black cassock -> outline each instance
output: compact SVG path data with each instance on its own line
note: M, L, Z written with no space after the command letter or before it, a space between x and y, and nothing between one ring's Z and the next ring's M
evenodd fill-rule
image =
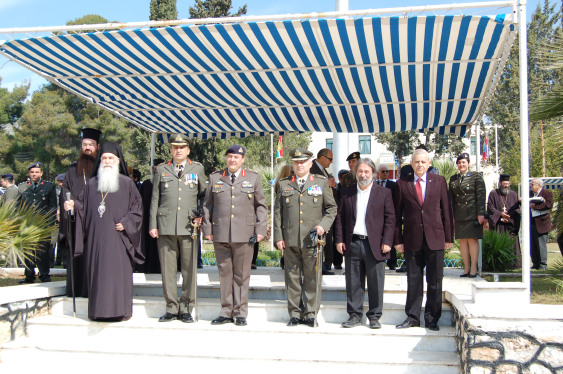
M513 191L509 191L509 195L505 196L501 194L499 189L495 189L490 192L487 203L487 208L489 228L497 231L500 233L507 233L515 237L514 252L517 257L517 263L518 267L521 267L521 252L519 242L518 234L520 226L520 207L517 194ZM511 216L508 222L501 222L501 213L504 211Z
M144 257L140 249L142 218L142 208L141 197L132 179L119 174L119 190L115 193L110 193L105 196L105 211L101 218L98 210L103 196L97 189L97 177L90 179L86 187L76 201L76 235L75 256L84 256L86 267L88 295L89 295L88 314L89 319L113 319L126 318L132 316L133 270L135 265L144 262ZM116 223L121 223L125 229L120 232L115 229Z
M71 199L76 199L81 193L90 177L90 174L78 173L76 161L68 169L66 173L60 197L60 211L65 213L63 206L65 200L66 202L66 193L71 192ZM74 286L76 297L88 297L86 283L86 271L83 256L74 258L73 266L74 280ZM67 222L66 220L67 214L61 214L60 231L63 233L65 240L67 235ZM68 296L72 296L72 292L70 272L70 267L67 263L67 285L66 287ZM66 242L67 250L68 252L68 242Z

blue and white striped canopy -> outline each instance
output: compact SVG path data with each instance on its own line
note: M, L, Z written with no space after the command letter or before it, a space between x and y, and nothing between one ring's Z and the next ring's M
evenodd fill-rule
M500 74L514 39L515 25L503 16L445 16L339 18L196 25L62 35L9 41L0 46L1 53L46 77L56 84L152 132L172 133L177 132L199 137L261 134L298 131L361 132L372 133L432 129L441 133L464 134L466 126L480 119L493 92L496 77Z

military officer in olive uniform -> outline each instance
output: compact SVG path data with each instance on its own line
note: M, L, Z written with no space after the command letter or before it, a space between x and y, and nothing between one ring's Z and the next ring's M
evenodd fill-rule
M314 327L314 316L319 311L315 309L315 300L317 289L314 252L315 248L308 235L309 231L316 229L317 235L321 236L331 227L337 212L337 207L326 177L320 175L310 174L312 152L302 148L298 148L291 151L292 165L295 175L280 180L275 202L274 217L274 238L277 248L284 251L285 265L285 279L288 298L288 310L290 317L289 326L295 326L301 323ZM299 307L302 301L303 308Z
M153 190L150 209L149 232L152 238L157 238L157 243L163 283L163 293L166 303L166 312L158 321L163 322L179 319L183 322L188 323L194 322L192 312L194 305L197 282L193 261L197 261L197 252L199 237L192 239L193 228L192 223L201 225L202 217L194 218L194 211L201 207L206 187L206 179L203 165L189 159L190 150L188 137L182 134L174 134L170 140L172 160L157 167L153 179ZM180 257L182 280L182 291L179 301L177 293L177 267L178 255Z
M211 322L215 325L234 322L238 326L243 326L247 324L248 304L248 293L254 241L260 242L267 233L267 211L264 194L259 175L254 171L241 168L245 160L246 149L240 145L233 145L226 150L227 162L227 168L211 174L204 204L204 212L203 235L209 240L213 241L215 250L220 279L221 308L220 315Z
M56 186L53 182L42 180L43 171L41 162L36 162L28 167L29 182L27 183L28 187L18 196L17 205L27 205L32 207L37 211L47 216L50 223L54 224L56 216L57 205ZM25 279L18 283L35 283L35 266L37 265L39 272L41 282L50 282L49 269L49 252L50 240L40 243L40 247L33 258L25 259Z

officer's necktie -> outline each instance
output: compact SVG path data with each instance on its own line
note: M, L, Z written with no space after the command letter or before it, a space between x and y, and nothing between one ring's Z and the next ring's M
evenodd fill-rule
M179 164L178 167L178 175L179 179L181 177L184 166L181 164Z
M421 183L421 178L418 178L417 182L416 183L416 191L418 199L421 205L423 205L423 199Z
M231 175L231 180L232 184L234 184L236 177L236 176L233 172Z

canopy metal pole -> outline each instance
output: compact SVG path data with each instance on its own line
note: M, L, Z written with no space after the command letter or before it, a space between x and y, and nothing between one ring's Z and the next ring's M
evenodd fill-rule
M498 124L494 123L495 129L495 148L496 174L499 175L500 175L499 165L498 150Z
M155 149L156 137L156 133L152 132L154 133L151 133L151 141L150 160L150 169L151 181L153 177L154 161Z
M271 167L271 174L272 178L270 179L271 199L270 204L271 202L270 211L270 248L273 252L275 250L274 245L273 237L274 215L274 186L272 180L275 178L274 173L274 167L273 144L274 138L272 132L271 134L270 145Z
M522 253L522 281L527 291L527 302L530 302L531 283L530 256L530 219L529 196L527 187L529 184L529 138L528 115L528 74L527 51L527 35L526 12L526 0L520 0L518 7L519 39L520 87L520 130L521 152L521 196L522 240L521 255Z

